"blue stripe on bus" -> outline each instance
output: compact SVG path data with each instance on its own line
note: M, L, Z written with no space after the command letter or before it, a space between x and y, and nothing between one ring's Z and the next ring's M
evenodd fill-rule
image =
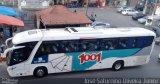
M109 51L105 50L107 51L102 51L102 52L102 56L101 60L103 60L107 58L114 57L119 57L119 58L132 56L137 53L137 52L141 50L140 48L135 48L137 49L130 49L116 50L107 50ZM72 53L66 53L67 56L72 56L73 57L72 60L72 71L75 71L86 70L86 69L91 67L92 66L98 62L96 61L89 61L82 64L80 62L79 56L83 54L84 52L76 52ZM87 54L91 54L95 53L96 54L101 52L101 51L94 51L90 52L85 52ZM107 62L106 63L107 65Z
M43 63L47 63L48 61L48 55L44 55L39 57L33 58L31 65L32 64Z

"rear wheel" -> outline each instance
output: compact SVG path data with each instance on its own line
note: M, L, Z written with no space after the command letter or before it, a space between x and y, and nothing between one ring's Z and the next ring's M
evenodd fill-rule
M112 68L114 71L118 71L124 67L124 62L122 61L117 61L113 64Z
M39 77L37 78L45 77L43 76L47 75L47 69L44 67L39 67L35 69L34 72L34 76Z

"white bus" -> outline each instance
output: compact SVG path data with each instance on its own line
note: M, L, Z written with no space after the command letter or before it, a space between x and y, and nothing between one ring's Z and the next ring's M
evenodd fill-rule
M24 76L33 75L37 77L42 77L48 74L53 73L58 73L76 71L83 71L87 70L100 69L111 68L116 71L117 71L127 66L133 66L142 65L148 63L153 49L155 36L155 33L149 30L142 28L115 28L101 29L87 28L89 27L83 28L77 28L55 29L41 29L43 30L38 29L25 31L17 34L12 38L12 42L13 46L5 50L4 54L7 58L7 66L8 64L7 71L11 77Z

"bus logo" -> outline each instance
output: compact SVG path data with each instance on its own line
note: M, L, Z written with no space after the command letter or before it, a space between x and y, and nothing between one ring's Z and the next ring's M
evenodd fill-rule
M100 62L101 60L102 52L98 52L100 53L95 54L97 53L89 54L83 53L79 56L80 62L80 64L82 64L86 62L93 61L95 61Z

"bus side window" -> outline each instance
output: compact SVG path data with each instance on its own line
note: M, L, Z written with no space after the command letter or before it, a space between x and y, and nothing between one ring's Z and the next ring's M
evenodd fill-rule
M97 50L97 45L95 43L91 43L91 41L88 46L90 48L87 48L91 51Z
M71 48L73 52L77 50L77 48L75 44L71 42L70 44L69 42L69 47Z
M96 39L94 40L90 40L88 41L89 45L88 46L90 51L94 51L101 50L97 47L99 46L99 42L98 41L100 40Z
M64 41L63 40L62 45L60 50L64 50L60 52L64 53L75 52L77 52L77 45L78 41L73 41L75 40L69 41L70 40L66 41Z
M58 43L60 44L60 45L58 49L59 51L59 53L65 53L65 45L64 41L62 41Z
M65 51L66 53L69 52L70 52L70 51L69 47L65 47Z
M85 42L81 42L82 51L86 51L87 49L87 44Z
M87 50L87 45L85 41L86 40L79 40L78 45L78 50L79 52L83 52Z
M52 47L53 53L57 53L58 52L58 48L54 45Z
M54 41L56 42L51 42L49 46L50 46L50 53L52 54L60 52L58 50L59 46L58 42Z
M132 38L130 39L131 43L131 48L136 48L137 46L136 42L137 44L137 39L136 38Z
M155 37L151 37L150 36L146 37L137 37L136 47L139 48L141 48L146 47L151 45L154 38Z
M151 37L147 36L149 37L144 37L144 43L143 41L144 45L142 46L146 47L151 45L153 40L153 37L149 36Z
M107 40L106 39L102 39L101 42L100 47L101 45L101 50L108 50L109 49L109 45L107 45Z
M113 44L111 40L108 40L105 46L107 48L110 50L114 49L113 46Z
M69 49L70 47L71 52L77 52L78 50L78 44L77 46L78 42L79 41L70 41L68 44Z
M46 44L46 49L45 53L49 54L53 53L51 51L51 47L52 47L50 43L47 45Z
M93 51L100 50L98 46L100 43L97 41L100 41L96 39L94 40L86 39L88 40L81 40L79 41L79 45L78 50L81 51Z
M129 48L128 42L128 38L120 38L119 41L118 47L119 46L118 48L120 49L124 49Z
M143 46L143 39L144 41L143 37L136 37L136 48L142 48Z
M39 57L44 55L47 54L46 50L46 46L43 44L46 44L42 42L42 43L38 49L36 53L35 57Z

